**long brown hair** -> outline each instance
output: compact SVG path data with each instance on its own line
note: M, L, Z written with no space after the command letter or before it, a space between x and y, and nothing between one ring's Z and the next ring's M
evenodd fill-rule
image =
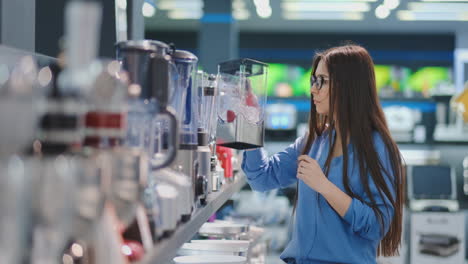
M339 128L343 155L343 185L347 194L365 203L373 209L379 221L382 233L384 229L383 214L379 209L369 187L369 174L376 186L382 200L389 200L394 209L394 215L388 231L379 244L377 255L390 256L398 254L398 250L401 240L405 176L401 156L396 144L391 137L377 94L373 62L367 50L360 46L354 45L346 45L329 49L315 55L312 67L313 76L320 61L324 62L328 70L330 82L329 93L330 110L327 116L318 115L311 96L311 108L309 120L309 131L303 154L308 153L314 140L326 130L333 130L336 126ZM348 139L352 142L359 166L360 177L366 196L370 198L370 202L366 202L357 194L352 191L348 174L348 148L346 143ZM377 132L381 137L387 150L391 166L391 172L385 170L373 145L373 132ZM330 136L330 150L325 165L325 173L327 176L329 170L336 139ZM384 172L391 181L392 186L388 186L385 180ZM395 196L392 195L392 188L395 192Z

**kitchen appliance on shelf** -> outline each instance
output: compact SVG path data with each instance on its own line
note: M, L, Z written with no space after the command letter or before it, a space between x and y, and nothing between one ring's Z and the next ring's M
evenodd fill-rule
M444 257L448 257L454 254L459 250L460 242L456 236L452 236L443 234L437 234L433 233L431 234L421 234L419 242L419 251L421 254L425 254Z
M144 191L147 186L149 163L148 155L143 146L125 146L127 127L127 94L128 90L127 73L122 71L118 61L102 61L93 66L96 71L94 84L88 95L88 111L85 118L85 136L84 145L88 152L94 153L102 165L108 167L102 167L101 172L109 174L109 183L105 191L109 202L107 206L112 213L119 227L115 234L124 246L132 245L132 249L138 248L143 252L143 247L139 241L124 240L123 233L137 217L137 209L143 206ZM144 247L149 248L154 244L150 240ZM133 256L132 253L125 256Z
M266 97L268 65L261 62L249 59L239 59L237 60L223 62L218 65L218 87L219 93L218 110L217 141L217 145L238 149L243 149L254 148L263 146L264 140L264 110L266 102Z
M207 74L202 71L197 71L198 91L198 123L199 121L198 130L198 148L197 152L199 168L198 172L199 176L207 179L207 189L202 201L206 200L206 195L213 191L213 175L211 165L212 161L213 151L215 148L215 130L214 126L217 125L212 121L215 121L216 109L216 104L215 104L217 96L216 83L216 76ZM220 181L216 179L214 181L216 185Z
M462 212L411 212L410 245L410 263L426 263L433 264L442 263L453 264L465 262L465 214Z
M192 185L180 179L180 174L170 179L164 172L168 170L170 165L175 159L178 146L177 137L178 126L176 117L170 104L176 90L175 80L178 76L175 65L172 61L173 50L163 42L151 40L121 42L117 44L117 55L122 64L124 69L128 71L130 84L128 90L129 97L128 126L126 142L126 146L143 147L147 151L150 161L148 165L151 169L148 178L148 187L144 195L146 211L152 226L151 232L153 239L157 240L173 232L182 214L191 215L192 203L188 204L183 196L192 189ZM189 207L189 211L173 210L174 206L178 208L185 208ZM170 194L165 190L174 187L177 191Z
M449 166L439 165L421 165L417 166L407 166L408 184L408 197L410 209L414 211L435 211L454 212L459 210L459 203L457 199L456 182L456 175L455 168Z
M177 131L177 121L175 116L168 104L174 89L173 81L171 80L174 76L174 67L171 61L171 51L168 45L159 41L142 40L140 41L128 41L117 43L117 57L122 62L123 69L127 71L129 75L129 93L131 97L129 104L129 129L127 137L129 144L143 146L147 149L148 154L151 160L151 169L158 169L166 167L174 160L176 153L176 139L171 133L167 134L167 141L163 153L161 140L163 132L160 127L161 118L166 120L170 131Z
M199 175L199 166L197 158L198 138L198 100L197 73L198 58L190 52L182 50L176 50L173 55L173 59L176 66L178 74L176 94L173 103L174 107L178 113L180 127L179 132L179 148L176 160L172 166L172 168L187 175L192 182L192 191L191 193L195 206L206 196L207 180L204 175Z
M163 119L158 125L162 130L161 145L163 154L167 146L166 141L170 134L177 139L177 157L171 166L153 172L152 174L157 182L171 185L176 188L178 193L176 210L171 211L178 213L177 222L186 222L190 219L195 203L195 179L193 173L193 166L194 158L191 150L193 143L190 136L191 126L184 123L187 100L187 93L192 81L192 75L197 63L197 59L192 53L181 51L173 51L172 55L174 66L171 72L172 76L171 79L174 84L175 89L171 95L169 100L169 104L175 112L178 124L178 131L171 131L167 124ZM192 107L192 98L190 98L190 103L188 107Z
M31 181L36 177L36 161L26 154L27 150L32 144L40 113L38 102L43 100L35 92L37 88L37 66L33 57L22 53L15 65L9 64L1 64L3 81L0 85L0 139L0 208L1 212L0 219L0 263L23 263L30 262L31 244L31 239L33 231L33 225L37 222L32 218L33 212L31 204L34 187ZM0 52L0 56L8 58L8 54ZM56 253L52 247L50 252Z
M66 18L65 23L67 46L65 52L67 65L63 71L57 64L49 64L50 80L50 86L43 114L40 118L37 139L33 144L31 152L38 156L33 181L32 202L33 213L31 259L31 263L55 263L61 259L70 241L78 241L84 257L88 257L86 263L93 263L94 259L89 256L90 248L95 249L92 236L95 227L103 211L105 201L104 186L104 176L100 173L98 163L88 156L80 153L84 134L83 123L86 107L84 95L89 90L94 80L90 66L92 61L96 58L99 28L101 16L101 7L99 3L83 1L70 1L65 8ZM81 28L83 24L87 25L85 31ZM82 41L88 45L81 45Z

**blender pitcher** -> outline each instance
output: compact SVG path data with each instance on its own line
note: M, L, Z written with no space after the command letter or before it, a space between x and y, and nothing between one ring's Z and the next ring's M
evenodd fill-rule
M203 189L206 189L206 180L198 176L197 147L198 149L198 124L197 120L198 116L198 101L197 75L196 75L198 59L195 55L187 51L181 50L176 50L173 55L173 59L178 71L177 90L178 94L183 96L174 98L174 105L178 111L180 108L179 117L180 127L179 136L180 140L179 149L176 161L173 168L187 175L192 182L192 196L195 203L198 203L198 197L204 193Z
M212 192L213 188L213 184L211 168L211 161L212 153L210 146L214 137L212 128L213 124L214 109L216 96L216 79L215 75L209 75L202 71L198 71L198 94L199 108L198 112L199 114L198 119L199 123L198 128L198 151L199 177L206 177L207 181L207 194Z
M176 153L176 137L172 135L177 131L177 121L168 104L173 92L173 79L175 75L175 68L171 61L170 50L169 46L162 42L146 40L139 41L128 41L117 43L117 57L121 62L123 67L129 74L130 84L128 89L130 98L129 102L128 119L128 127L127 142L132 146L146 148L151 161L152 169L159 169L167 166L175 159ZM161 119L167 119L167 123L172 133L168 133L168 142L165 152L161 151L162 141L162 131L160 127Z
M176 50L173 55L173 59L177 69L178 75L176 86L176 95L172 103L178 114L178 118L180 123L180 149L193 149L197 144L197 124L196 120L197 116L197 108L196 103L197 99L196 80L196 75L198 58L190 52L182 50Z
M262 147L264 142L264 109L266 101L266 94L268 65L261 62L249 59L240 59L223 62L218 65L218 87L219 91L218 112L217 141L217 145L237 149L244 149Z

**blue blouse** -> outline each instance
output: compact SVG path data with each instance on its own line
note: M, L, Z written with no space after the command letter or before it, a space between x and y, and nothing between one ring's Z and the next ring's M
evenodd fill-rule
M379 194L376 186L369 174L369 182L371 193L383 215L384 221L384 232L382 233L378 219L371 207L357 199L353 198L349 208L343 218L328 204L326 200L315 191L303 182L299 180L298 189L299 195L292 238L280 257L287 263L305 264L314 263L376 263L376 256L378 244L388 230L393 214L393 208L388 198L382 199ZM297 164L297 158L300 156L306 140L304 137L300 137L291 145L283 151L268 158L264 149L258 149L244 152L242 166L248 182L253 189L259 191L266 191L277 188L284 188L296 182ZM365 193L359 177L359 166L353 150L352 142L348 146L348 174L351 189L365 201L370 202L369 198ZM329 133L323 133L322 136L316 138L312 145L309 156L318 161L323 171L327 156L330 150L329 141ZM344 187L342 179L343 156L332 158L328 178L332 182L344 192ZM381 136L375 131L373 137L373 142L384 169L388 172L392 172L389 157ZM394 197L395 193L391 183L393 175L383 174Z

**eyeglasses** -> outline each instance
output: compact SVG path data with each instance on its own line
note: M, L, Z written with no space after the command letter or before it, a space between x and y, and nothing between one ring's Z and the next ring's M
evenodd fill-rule
M317 90L322 90L320 89L324 86L322 85L328 81L328 79L326 79L321 76L317 77L312 75L310 79L310 82L311 88L315 85Z

